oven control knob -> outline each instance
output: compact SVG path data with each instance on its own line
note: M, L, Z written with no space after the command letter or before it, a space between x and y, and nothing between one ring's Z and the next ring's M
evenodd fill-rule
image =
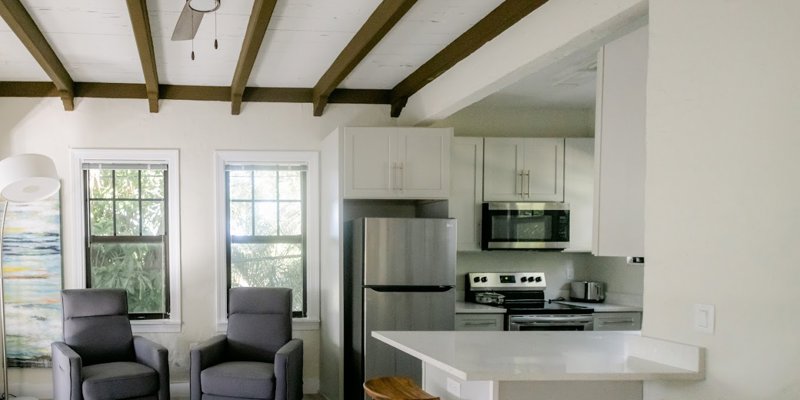
M537 282L541 282L542 280L542 278L540 277L536 277L535 280Z
M485 282L483 283L487 282L487 278L485 277L481 277L481 282Z
M473 283L474 281L476 283L480 281L480 277L477 277L477 276L473 278Z
M522 277L521 280L522 283L527 282L528 278L524 277Z

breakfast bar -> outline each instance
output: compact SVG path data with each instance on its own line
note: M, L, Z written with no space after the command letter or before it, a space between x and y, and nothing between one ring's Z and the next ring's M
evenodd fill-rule
M645 337L635 332L488 332L442 331L432 332L412 331L374 331L372 337L421 360L423 368L422 384L425 391L443 399L508 400L531 399L534 392L538 395L534 398L552 399L642 399L642 382L648 380L702 380L704 376L704 348Z

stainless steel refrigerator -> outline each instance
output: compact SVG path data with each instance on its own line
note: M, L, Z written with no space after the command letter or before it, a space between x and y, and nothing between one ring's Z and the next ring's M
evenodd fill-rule
M408 218L363 218L352 221L350 299L345 306L351 312L345 317L351 320L346 325L345 340L349 341L350 350L345 368L345 398L360 398L363 394L361 386L365 380L378 376L402 375L412 377L420 383L422 362L371 337L372 331L381 330L437 331L454 329L455 308L456 221L451 219Z

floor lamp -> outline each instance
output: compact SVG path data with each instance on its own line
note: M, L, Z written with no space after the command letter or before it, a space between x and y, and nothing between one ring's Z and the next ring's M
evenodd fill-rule
M6 342L4 291L4 283L2 271L2 235L8 208L11 203L20 203L37 201L45 199L56 193L60 189L60 184L54 163L51 159L43 155L35 154L20 154L3 159L0 163L0 200L5 202L0 220L0 334L2 338L2 361L3 395L1 399L9 400L8 376Z

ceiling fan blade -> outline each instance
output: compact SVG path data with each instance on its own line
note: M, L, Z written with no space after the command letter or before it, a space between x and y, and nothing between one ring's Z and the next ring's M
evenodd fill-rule
M197 12L192 10L187 2L182 10L172 35L171 40L175 41L190 40L194 38L196 34L204 13Z

